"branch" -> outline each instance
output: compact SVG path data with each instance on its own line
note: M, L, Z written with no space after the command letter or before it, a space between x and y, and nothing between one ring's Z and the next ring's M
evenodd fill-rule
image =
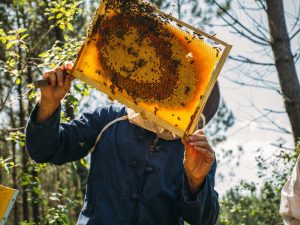
M31 57L32 52L38 45L48 34L53 28L49 28L47 32L43 35L42 36L31 49L30 49L24 64L21 69L20 71L23 71L25 68L28 62L30 57ZM6 96L5 99L1 105L0 110L0 114L3 109L13 89L16 84L16 83L19 78L19 77L20 76L16 77Z
M229 56L230 59L240 62L250 64L252 64L266 66L275 66L275 64L273 63L265 63L254 61L246 57L242 56L238 56L239 58L233 56Z
M295 32L295 33L291 35L291 36L289 40L291 40L300 32L300 28L296 31Z
M265 115L265 117L269 122L270 123L274 126L279 130L287 134L292 134L292 132L281 126L276 123L275 120L268 117L269 114L273 112L270 110L269 109ZM253 106L259 113L264 114L260 109L259 110L255 104L253 104ZM271 129L270 127L269 129Z
M1 105L0 109L0 113L2 111L10 95L12 91L14 86L15 86L16 83L19 78L20 77L16 77L14 81L12 86L10 88L4 100Z
M300 19L300 8L299 6L298 13L298 14L294 23L291 29L290 33L294 31L294 30L297 26L298 25L299 27L298 23Z
M260 42L264 45L270 45L270 42L263 38L257 35L250 30L235 18L231 15L229 14L227 10L222 7L216 0L213 0L213 4L214 2L218 7L221 10L231 19L242 28L252 36L256 38L261 41L263 42ZM257 41L251 38L247 35L240 31L237 32L244 34L242 35L246 37L250 40L254 40L255 44ZM224 18L221 14L220 16L223 18ZM236 30L238 29L236 28L232 27Z
M264 89L270 90L278 92L278 89L274 87L267 86L257 85L259 84L254 84L246 83L242 81L237 81L239 80L232 79L226 76L224 76L225 78L226 79L236 84L244 86L259 88Z
M262 110L264 110L272 113L282 114L286 114L286 111L279 111L266 108Z
M261 8L267 13L267 9L263 2L261 1L263 0L258 0L255 2L260 3Z
M257 31L262 35L263 39L267 40L268 38L264 32L269 33L268 29L267 29L263 26L262 25L263 23L261 21L261 17L259 18L260 20L260 22L258 22L258 18L254 18L254 17L250 15L243 5L244 3L242 4L239 0L238 2L239 6L243 11L244 14L251 20L254 25L254 29L255 27Z
M236 27L233 25L238 23L236 22L238 21L234 21L234 23L229 22L223 15L220 15L221 19L226 23L239 34L244 37L256 44L258 44L264 46L269 46L270 44L270 43L266 41L262 42L259 41L254 39L249 36L245 34Z

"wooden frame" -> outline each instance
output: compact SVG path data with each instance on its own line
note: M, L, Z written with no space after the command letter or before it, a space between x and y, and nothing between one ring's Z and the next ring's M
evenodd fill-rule
M108 95L112 99L116 99L123 104L142 114L147 118L159 124L170 131L181 137L184 137L194 132L206 102L210 94L220 72L230 51L232 46L212 35L210 35L201 30L194 27L168 14L167 14L156 8L154 8L156 13L161 16L166 17L172 21L180 25L193 31L193 32L205 37L219 44L223 45L224 49L221 53L221 56L214 69L212 73L208 84L197 107L193 114L193 119L191 119L185 131L183 131L175 126L170 124L164 120L156 116L154 113L144 109L130 101L123 96L117 93L112 94L108 87L86 76L80 71L76 69L77 63L80 62L82 56L85 50L85 46L89 44L89 38L92 36L90 28L88 36L85 40L82 46L75 63L73 72L74 76L87 83ZM95 25L101 9L101 5L94 16L91 27L92 29Z
M6 222L8 218L10 212L16 200L19 191L14 189L9 188L2 185L0 185L0 196L2 206L1 204L0 207L0 225L4 225Z
M200 101L196 111L194 115L195 119L190 121L190 124L189 124L187 129L184 134L184 136L188 136L189 134L193 133L199 119L206 103L211 92L216 82L222 68L229 54L232 47L233 46L212 35L207 34L207 33L188 24L170 15L165 13L158 9L156 9L157 12L162 15L169 18L182 26L186 27L194 31L194 32L204 36L224 46L225 47L223 51L220 59L212 74L211 78L208 84L203 96L202 101Z

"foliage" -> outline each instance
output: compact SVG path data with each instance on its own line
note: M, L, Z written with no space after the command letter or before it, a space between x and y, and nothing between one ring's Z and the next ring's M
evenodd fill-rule
M1 155L0 158L0 173L3 168L5 172L8 173L9 173L11 169L15 166L14 162L11 161L11 158L8 158L4 159Z
M10 132L9 135L6 140L9 141L13 141L21 145L21 146L25 146L25 135L24 133L19 131L14 131L16 132Z
M66 189L59 189L59 192L53 193L49 196L50 203L47 209L46 217L44 223L46 225L53 225L51 224L60 225L66 225L71 224L72 219L70 221L69 215L70 209L74 208L75 204L75 203L72 199L68 198L66 193L69 191Z
M253 182L241 181L239 185L230 189L224 197L220 200L221 211L218 224L221 225L256 225L283 224L279 214L280 196L280 192L290 174L300 152L300 144L295 151L280 149L278 153L271 162L261 157L257 160L257 164L260 174L266 174L265 172L271 168L271 178L266 178L260 187Z
M0 117L3 121L0 128L0 145L1 149L0 164L0 182L20 190L21 194L13 210L12 216L8 219L8 224L43 224L74 224L78 215L82 203L86 174L78 175L80 165L87 166L84 160L73 166L73 164L58 167L46 164L38 164L30 160L25 150L24 129L28 117L39 95L33 84L33 80L40 78L44 70L59 66L66 61L73 61L83 41L87 17L83 18L87 13L84 8L85 3L76 0L52 1L48 0L42 1L33 0L27 1L0 2L0 16L1 20L0 29ZM70 120L70 116L66 111L67 107L76 111L83 96L88 96L90 87L79 82L74 82L73 87L65 100L62 112L62 121ZM80 39L75 31L82 34ZM65 189L60 189L61 185Z
M46 8L45 13L45 15L49 15L48 19L56 21L55 25L52 25L53 28L56 25L61 29L63 30L67 28L70 31L74 31L74 27L72 24L73 20L76 15L77 14L81 14L82 12L82 8L78 7L82 2L63 0L61 1L53 1L49 3L49 8Z

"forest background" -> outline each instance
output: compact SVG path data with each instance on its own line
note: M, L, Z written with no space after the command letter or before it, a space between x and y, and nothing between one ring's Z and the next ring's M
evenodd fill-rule
M253 225L282 224L279 214L280 191L288 177L300 151L297 141L300 136L300 92L299 81L300 35L300 2L295 0L277 0L258 0L254 1L238 0L172 0L153 0L162 10L211 33L217 32L217 36L226 40L235 46L219 79L223 98L217 115L205 130L216 150L219 167L216 183L220 196L221 209L218 224L235 225L240 224ZM56 0L1 0L0 5L0 183L20 190L20 194L8 220L7 224L75 224L82 205L89 166L85 159L58 167L48 164L37 164L29 158L25 150L24 137L24 128L29 115L38 99L38 94L33 85L33 80L40 78L45 68L52 68L68 60L74 60L86 34L87 27L94 11L98 6L99 0ZM80 81L74 81L70 92L65 99L63 104L62 121L69 121L84 111L90 111L97 106L108 104L109 100L106 97ZM268 139L262 146L258 142L247 147L247 143L260 139Z

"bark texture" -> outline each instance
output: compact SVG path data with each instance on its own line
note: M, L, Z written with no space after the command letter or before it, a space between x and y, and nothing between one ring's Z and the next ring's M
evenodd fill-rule
M294 61L294 58L292 53L290 44L290 40L285 20L283 3L282 0L266 0L267 8L267 12L270 32L271 44L281 88L286 111L288 115L290 121L294 139L295 143L299 141L300 135L300 88Z

